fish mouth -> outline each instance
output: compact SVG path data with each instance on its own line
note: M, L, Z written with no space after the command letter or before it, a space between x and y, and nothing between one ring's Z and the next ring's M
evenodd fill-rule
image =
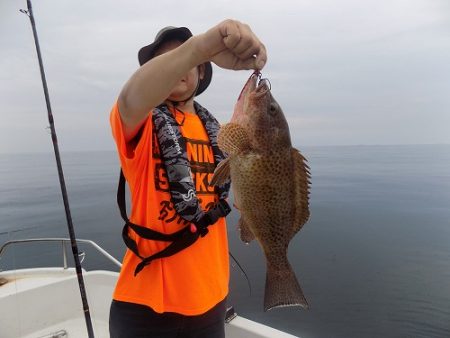
M260 72L256 71L249 77L249 78L241 91L241 92L238 98L238 101L241 100L242 96L246 94L245 93L249 92L253 92L257 86L257 83L260 77Z
M241 91L237 101L241 100L242 96L247 94L245 93L255 93L257 97L263 96L265 94L269 91L271 90L271 85L268 79L264 78L261 78L262 74L258 71L255 71L249 78Z
M259 97L263 96L271 90L271 86L269 80L264 78L265 79L260 79L260 80L257 86L254 91L257 97Z
M239 121L244 114L244 111L247 110L248 106L254 104L258 101L263 98L269 93L269 97L271 88L270 83L268 79L261 79L261 73L258 71L254 71L245 84L239 95L238 99L235 105L234 112L232 117L231 122Z

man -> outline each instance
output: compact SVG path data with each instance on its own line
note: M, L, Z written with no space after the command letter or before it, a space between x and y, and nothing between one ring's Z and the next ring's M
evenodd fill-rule
M202 34L194 36L187 28L166 27L157 34L154 42L139 51L140 67L125 84L111 113L111 123L124 175L130 187L132 209L129 223L123 204L121 212L127 223L123 233L128 248L113 297L110 316L110 337L176 337L217 338L224 337L224 320L229 277L228 251L224 209L227 186L216 189L208 185L214 169L224 155L217 146L216 138L218 123L207 110L194 101L194 97L204 91L210 83L212 74L211 62L227 70L263 69L267 58L265 48L248 26L237 21L225 20Z

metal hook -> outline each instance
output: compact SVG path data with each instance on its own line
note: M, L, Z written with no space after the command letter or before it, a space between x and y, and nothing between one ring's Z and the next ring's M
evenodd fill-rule
M268 84L269 91L271 91L271 83L268 78L262 78L261 80L260 78L260 83L264 81L265 82Z
M257 78L257 83L258 83L262 75L260 71L259 70L255 70L252 74L250 78L253 78L255 75Z
M270 81L266 78L262 78L262 74L259 70L255 70L253 74L253 76L257 76L257 82L258 86L260 84L264 81L268 83L269 92L271 89L271 85Z
M256 74L258 78L258 82L260 82L262 77L262 73L258 70L254 72L256 73L254 74Z

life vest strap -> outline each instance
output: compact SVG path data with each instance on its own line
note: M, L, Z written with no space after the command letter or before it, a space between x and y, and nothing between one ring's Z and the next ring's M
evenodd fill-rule
M129 221L126 210L125 187L125 178L121 169L119 183L117 194L117 200L121 215L125 222L122 232L122 238L127 247L137 256L141 259L135 270L135 276L146 266L150 264L153 260L171 256L181 251L196 242L199 237L204 237L208 232L208 227L217 222L220 217L225 217L230 213L231 209L229 205L225 199L220 199L216 205L208 211L196 222L192 222L196 227L198 231L192 232L189 225L173 233L168 234L156 231L152 229L135 224ZM171 242L166 248L150 256L146 257L142 256L139 252L137 243L129 235L130 228L140 237L147 240L153 240Z
M225 199L220 199L214 206L214 207L204 214L202 218L197 222L193 222L195 225L201 229L206 229L206 233L205 234L207 233L207 227L217 222L217 221L220 217L224 217L230 213L231 209L229 205Z
M165 166L171 197L171 201L175 210L188 225L174 233L168 234L162 233L140 225L130 222L126 210L125 187L126 180L121 170L117 197L120 213L125 222L122 234L123 239L127 247L143 261L136 267L135 275L154 259L170 256L193 244L200 237L204 237L208 232L208 227L216 222L220 217L224 217L232 210L225 200L228 196L230 185L229 181L215 188L219 201L213 208L206 212L201 208L199 200L196 195L194 182L192 177L190 163L187 153L186 141L181 132L180 126L167 105L163 104L152 110L153 131L156 136L160 152L161 163ZM214 158L215 167L226 158L226 154L222 152L218 146L217 137L220 125L213 115L194 100L194 108L206 131ZM141 239L171 242L165 249L148 257L143 257L139 252L137 242L129 236L130 227ZM141 138L141 131L136 137Z
M182 230L187 230L182 232L182 236L178 239L174 241L168 246L164 249L150 256L145 258L141 258L142 260L136 267L134 274L136 276L144 267L148 265L154 260L159 258L163 258L171 256L181 251L196 242L200 235L198 232L194 233L189 231L188 226Z

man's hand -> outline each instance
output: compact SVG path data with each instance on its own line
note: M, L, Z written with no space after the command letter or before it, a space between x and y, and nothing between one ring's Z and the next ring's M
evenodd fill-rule
M253 69L257 70L261 70L264 66L267 60L267 56L265 47L252 31L249 26L238 21L230 20L226 20L204 33L196 36L196 51L201 59L205 61L211 61L220 67L228 69L239 70Z
M131 140L136 134L153 108L167 99L174 87L187 72L200 64L210 61L223 68L235 70L245 70L249 69L262 70L267 60L266 50L264 46L251 30L249 26L240 22L232 20L226 20L204 33L193 37L178 47L150 60L135 72L123 87L118 99L118 103L122 120L124 124L124 133L127 141Z

